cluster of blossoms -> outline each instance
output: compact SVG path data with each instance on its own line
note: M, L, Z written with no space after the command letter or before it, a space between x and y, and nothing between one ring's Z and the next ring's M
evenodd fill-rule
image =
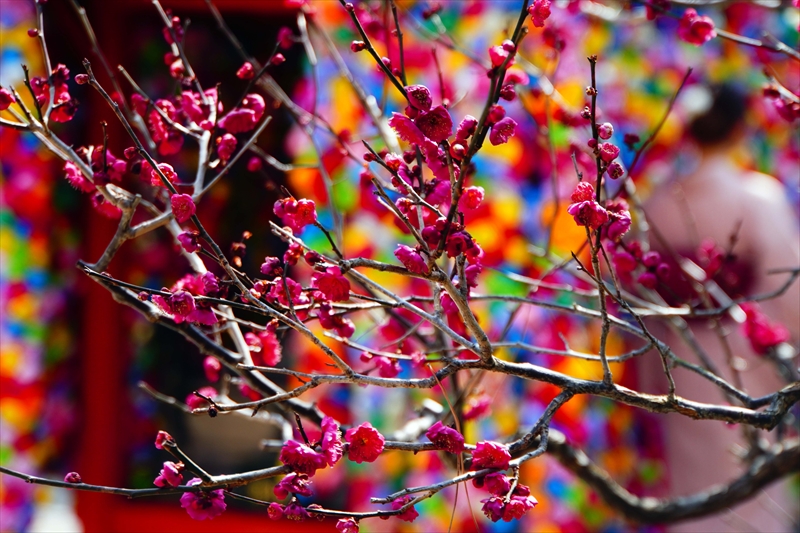
M605 207L601 206L596 200L594 188L589 182L579 182L571 196L572 203L567 208L568 213L572 215L577 225L586 227L593 231L603 227L603 235L612 242L617 241L630 229L631 219L627 204L624 200L607 201Z
M656 289L659 281L665 282L669 279L671 268L667 262L663 261L660 253L652 250L645 252L641 249L641 245L637 240L626 244L621 243L617 246L608 247L612 253L611 258L617 273L623 281L630 281L635 271L642 267L635 281L647 289Z
M172 316L173 320L177 323L187 322L206 325L212 325L217 323L217 318L207 301L197 301L194 297L220 297L224 295L216 276L210 272L202 274L184 276L168 289L164 288L161 292L169 292L168 297L158 293L150 296L146 292L139 296L143 299L150 298L162 311Z

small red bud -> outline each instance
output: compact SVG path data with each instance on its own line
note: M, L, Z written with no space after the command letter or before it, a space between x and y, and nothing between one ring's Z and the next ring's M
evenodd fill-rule
M80 85L81 85L85 84L89 82L89 76L86 74L77 74L75 77L75 82Z
M68 483L73 483L75 484L82 483L82 479L80 475L76 472L70 472L65 476L64 481Z
M34 38L39 36L39 30L36 28L31 28L27 30L27 35L32 38Z
M274 65L279 65L285 62L286 60L284 55L280 53L276 53L271 60L271 64Z
M365 50L367 47L366 43L362 41L357 40L353 40L350 46L351 51L355 53L358 52Z
M354 10L354 7L352 3L348 2L349 3L346 3L344 7L345 7L346 11L351 12L351 14Z

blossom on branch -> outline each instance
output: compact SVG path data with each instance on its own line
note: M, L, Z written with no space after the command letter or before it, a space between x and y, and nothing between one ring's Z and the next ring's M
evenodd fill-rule
M368 421L359 426L348 429L345 435L345 440L349 443L348 452L348 458L356 463L369 462L375 461L383 451L385 440L382 434L375 429Z
M689 8L685 10L679 22L678 33L679 38L685 42L699 46L717 36L713 20L707 16L700 16L695 9Z
M187 512L192 519L199 520L212 519L220 515L225 511L227 506L224 500L224 492L221 488L217 490L195 492L186 492L180 497L181 505ZM199 485L202 481L198 478L194 478L186 484L192 486Z

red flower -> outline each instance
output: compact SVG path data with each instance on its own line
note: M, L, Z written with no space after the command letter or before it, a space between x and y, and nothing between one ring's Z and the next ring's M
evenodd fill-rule
M366 462L372 462L376 460L382 452L384 448L385 438L368 422L366 422L355 428L348 429L345 435L345 439L350 445L348 449L348 458L352 461L359 463Z
M422 145L426 139L422 132L412 120L406 116L398 113L392 113L392 117L389 119L388 123L397 133L400 138L405 141L417 145Z
M312 478L317 470L327 467L327 460L325 456L317 452L305 444L290 439L282 448L280 454L279 459L296 473L305 474Z
M65 176L68 182L77 190L88 193L95 190L94 184L85 178L77 165L67 160L64 165Z
M326 299L332 301L345 301L349 300L350 284L348 280L343 276L339 267L335 266L330 266L323 272L315 272L312 276L312 286L318 289L322 292Z
M254 67L250 62L246 62L236 71L236 76L240 79L244 80L248 80L252 79L255 75Z
M314 201L306 199L302 199L298 201L293 198L287 198L276 201L273 207L273 211L277 216L281 218L284 224L292 228L293 231L300 231L307 225L313 224L317 222L317 215Z
M191 253L195 252L201 249L198 239L200 234L196 231L185 231L178 235L177 238L182 247L186 252Z
M359 527L357 523L354 518L350 517L351 518L345 518L338 520L336 524L336 528L339 533L359 533Z
M517 123L509 117L505 117L493 124L489 135L489 139L492 145L498 145L507 143L509 138L514 136Z
M160 177L159 173L155 171L149 163L146 161L142 163L141 173L142 178L149 181L151 185L158 187L165 187L165 186ZM157 163L157 167L166 178L170 182L174 184L178 179L177 175L172 166L166 163Z
M419 515L419 514L412 505L408 509L397 515L395 515L398 519L409 522L413 522ZM396 510L400 509L413 499L411 496L405 496L392 501L392 510Z
M172 436L168 433L160 429L157 434L156 440L155 441L155 445L156 449L164 449L164 444L174 444L174 440Z
M508 468L511 457L507 449L504 445L490 441L483 441L477 443L472 455L472 469L477 470L485 468L495 468L504 470Z
M478 122L476 118L470 115L466 115L459 124L456 131L456 138L463 141L467 139L476 132L477 124Z
M696 10L689 8L684 13L679 23L678 32L678 37L685 42L699 46L710 40L717 35L713 21L709 16L699 16Z
M212 356L207 356L203 362L203 367L206 378L210 381L215 382L219 380L219 374L222 368L221 363L217 359Z
M199 492L186 492L180 497L181 505L187 512L191 518L197 520L212 519L222 514L226 509L226 504L224 501L224 493L222 489L209 491ZM198 478L193 478L186 485L199 485L202 481Z
M448 112L443 106L439 105L424 113L420 113L414 122L421 132L429 139L437 143L446 140L452 132L453 122Z
M481 500L484 505L482 509L485 515L494 522L501 520L508 522L514 519L520 519L526 512L535 507L538 503L536 499L531 496L522 496L514 495L507 502L503 496L493 496L489 499Z
M409 102L412 106L420 111L425 112L431 109L432 103L431 91L425 85L411 85L406 87L405 87L408 97Z
M0 88L0 111L8 109L10 105L16 102L14 95L8 90L4 88Z
M311 496L312 492L310 486L311 483L307 474L302 474L290 473L281 480L273 489L275 496L280 499L284 499L290 494L299 494L305 496Z
M394 254L410 272L418 274L428 274L429 270L427 265L419 250L403 245L398 245L397 249L394 252Z
M196 213L196 207L190 195L182 194L175 194L170 197L173 214L178 222L182 223L190 219Z
M457 430L443 425L441 421L438 421L426 431L426 436L440 449L453 453L461 453L464 449L464 437Z
M611 143L606 142L599 145L599 153L600 157L604 162L609 163L619 156L620 150L618 147Z
M286 49L290 48L294 42L294 35L291 29L287 27L280 27L277 37L277 40L281 48Z
M192 392L187 396L185 402L189 408L193 410L206 407L209 405L208 401ZM199 388L196 392L201 395L212 399L217 396L217 392L213 387L207 386Z
M401 368L397 360L382 356L378 356L373 359L376 365L380 376L386 378L393 378L400 374Z
M751 346L756 353L762 355L767 354L771 348L789 340L790 336L788 329L781 324L771 322L767 316L755 302L741 303L741 307L746 314L746 318L741 330L743 335L750 341Z
M168 461L163 463L163 467L154 481L154 485L160 488L167 487L179 487L182 480L182 476L181 472L184 464Z
M237 140L231 133L227 133L216 139L217 148L217 152L223 164L227 162L232 157L237 145Z
M572 215L577 225L581 226L585 226L593 230L597 229L603 224L607 222L609 218L608 212L595 201L584 201L586 202L575 203L570 205L567 210L570 215Z
M331 417L325 416L321 422L322 435L320 444L322 452L325 456L329 466L334 466L341 458L343 454L343 446L339 424Z
M484 189L479 186L472 186L464 189L461 201L466 209L478 209L484 198Z
M543 27L545 21L551 14L550 8L551 0L534 0L532 4L527 8L535 27Z
M473 396L468 399L464 411L464 420L470 420L482 417L489 413L491 409L491 399L487 394L482 394L478 396Z
M631 223L631 218L628 203L621 199L619 200L610 200L607 204L607 211L611 221L605 230L605 237L613 241L617 241L629 230Z

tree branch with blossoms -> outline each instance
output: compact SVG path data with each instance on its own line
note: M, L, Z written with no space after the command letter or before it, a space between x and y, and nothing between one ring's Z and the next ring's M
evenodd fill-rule
M111 70L82 7L72 2L93 48L115 88L113 96L104 89L86 59L74 82L95 89L113 111L133 145L118 159L106 145L72 148L50 127L52 122L70 122L79 104L69 93L70 71L61 63L52 69L44 33L42 1L36 3L45 76L31 78L25 66L25 85L33 98L33 110L13 87L0 88L0 126L28 132L63 161L65 177L73 187L90 196L95 209L118 221L116 232L97 261L79 260L79 270L152 323L174 330L200 351L209 385L192 392L184 403L143 383L151 399L175 406L192 416L263 416L279 421L288 436L273 444L279 461L251 471L211 475L181 449L167 431L158 431L154 446L172 455L154 479L155 488L131 489L87 484L73 471L59 482L0 467L0 473L38 484L138 498L177 494L192 519L212 519L226 511L226 496L266 507L269 519L336 518L339 532L356 533L362 520L394 518L412 522L418 517L417 504L461 483L486 492L481 511L493 522L520 519L539 503L520 470L523 464L551 454L627 519L643 523L669 523L714 513L753 496L767 484L800 470L797 436L785 431L771 448L752 445L749 470L728 484L685 497L661 500L633 496L552 426L557 413L576 396L598 397L646 411L770 430L789 424L800 398L796 370L783 354L790 335L761 312L756 303L781 296L800 275L800 267L792 267L785 285L770 293L742 299L706 300L706 306L669 306L656 292L670 265L633 231L629 204L641 205L632 186L610 195L609 182L629 176L662 128L691 72L690 68L651 135L637 149L626 176L612 122L599 122L601 95L596 68L602 58L590 55L586 107L574 117L593 161L594 175L579 171L576 150L571 152L578 178L565 211L585 233L585 242L569 256L558 257L550 245L559 212L559 185L566 179L553 170L551 187L556 211L547 230L546 259L570 281L558 283L495 270L494 274L529 288L528 296L482 292L486 253L471 232L469 213L480 208L489 192L475 184L475 163L483 160L485 139L494 147L506 145L520 126L504 108L530 80L527 71L545 72L523 56L522 41L534 28L545 28L553 7L550 0L523 0L504 40L483 53L456 42L433 7L422 14L438 28L432 31L410 11L392 1L385 4L385 42L370 36L369 7L339 2L357 37L343 53L309 4L297 5L298 35L283 27L263 65L246 51L210 0L205 0L217 25L242 57L235 76L248 82L243 95L225 110L218 87L205 90L190 62L182 20L153 0L169 51L169 76L177 82L179 94L152 99L121 66ZM248 170L259 170L263 161L283 173L302 166L284 163L256 145L277 112L285 112L306 139L327 196L324 218L313 200L284 188L266 230L285 244L283 256L265 256L258 272L247 272L235 243L229 254L204 225L197 208L216 184L229 179L249 152ZM707 360L689 332L684 337L703 364L686 361L652 332L645 319L687 330L685 318L715 320L734 309L742 312L744 333L756 351L786 378L783 388L755 398L735 378L731 384ZM333 509L300 501L315 496L314 474L349 463L373 463L386 453L436 453L448 458L450 466L433 482L370 497L375 510ZM408 236L406 245L398 236L392 261L355 250L346 232L353 221L335 206L333 180L318 135L330 137L346 160L359 165L363 196ZM533 425L503 435L466 442L462 424L489 408L476 399L484 376L521 382L524 387L547 384L556 390ZM385 435L365 420L343 425L311 400L336 386L416 390L426 398L428 409ZM107 274L122 244L155 231L168 233L192 271L159 290ZM595 350L539 345L507 336L519 313L534 309L600 326ZM479 105L468 114L449 101L436 49L463 54L489 78ZM320 108L320 65L327 59L352 90L365 120L346 136ZM656 351L669 385L668 394L648 394L617 383L610 365L645 357ZM690 8L679 17L678 37L699 46L716 36L796 56L775 38L756 41L714 27L713 21ZM291 97L268 71L286 60L282 53L297 44L304 48L313 80L313 97L309 103ZM602 379L581 377L504 357L509 350L601 363ZM682 397L680 380L671 373L676 365L689 370L726 395L730 404L698 402ZM434 46L438 80L411 80L407 49L414 37ZM283 359L283 347L299 338L324 357L327 370L306 372ZM364 50L396 94L379 99L368 91L352 64ZM783 117L800 118L800 97L771 74L765 96L778 102ZM166 158L182 152L185 137L198 144L193 179L183 180ZM242 495L234 490L262 479L277 478L273 502ZM546 115L549 155L556 164L550 105L563 104L553 82L543 77L536 83L550 83ZM249 399L241 402L210 385L238 383ZM612 336L635 339L635 347L616 353L609 348ZM400 335L387 340L376 332L383 323L400 327ZM573 298L570 304L535 294L541 289ZM127 101L113 72L125 78L133 90ZM306 235L310 227L324 236L324 250ZM644 2L650 10L670 14L663 2ZM508 316L496 320L487 306L502 307ZM278 386L274 376L289 376L291 385ZM391 65L395 39L400 68ZM439 97L422 81L439 83ZM137 173L143 188L129 184Z

